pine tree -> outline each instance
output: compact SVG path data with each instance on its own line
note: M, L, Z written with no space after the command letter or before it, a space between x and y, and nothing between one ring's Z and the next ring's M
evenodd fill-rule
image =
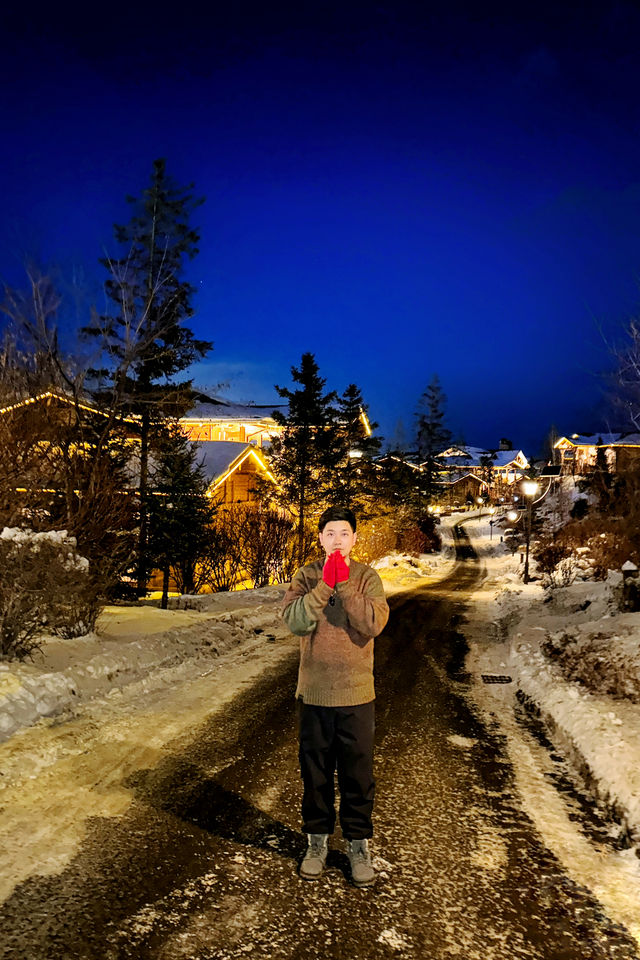
M147 550L149 497L148 482L150 442L153 430L168 416L181 412L190 402L191 381L176 383L173 378L207 353L213 347L210 342L196 339L186 323L193 316L192 299L195 290L183 277L185 261L197 255L198 232L188 223L192 212L202 201L192 195L193 184L182 188L166 173L165 160L154 161L150 185L139 198L127 197L134 211L128 224L114 226L115 239L122 251L122 257L100 260L109 272L104 288L114 307L109 315L97 318L83 331L88 337L100 338L108 363L93 373L101 388L97 393L126 412L136 415L140 422L140 514L138 556L138 591L144 593L148 572Z
M416 436L419 458L424 471L425 494L428 499L433 499L438 491L440 464L437 458L451 443L451 433L444 425L444 414L446 399L438 378L435 374L419 401L416 417Z
M378 424L368 422L367 411L360 389L354 384L350 384L336 403L337 418L336 445L337 464L330 475L326 493L327 500L358 511L361 518L367 517L377 492L379 481L379 471L372 459L379 454L381 441L372 434Z
M396 454L402 457L407 452L408 446L403 420L401 418L397 420L393 435L387 445L387 452Z
M174 422L163 430L162 437L154 457L153 492L149 502L149 560L163 572L162 608L166 609L170 573L172 569L183 591L190 594L194 589L196 564L206 551L210 538L215 509L206 493L208 483L197 460L197 448L181 431L178 423Z
M277 394L288 402L288 411L286 415L274 410L274 418L283 428L282 435L273 439L270 455L270 467L278 484L276 499L282 506L293 509L296 515L298 560L301 565L306 559L305 527L310 514L321 505L328 485L330 472L336 467L340 453L336 430L335 392L324 393L326 380L320 377L318 366L312 353L307 352L302 355L300 368L291 367L292 380L300 387L293 390L276 386Z

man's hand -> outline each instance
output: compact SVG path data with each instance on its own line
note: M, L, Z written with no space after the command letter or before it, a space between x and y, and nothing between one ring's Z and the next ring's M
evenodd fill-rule
M335 588L337 579L336 560L336 553L331 553L326 560L323 569L323 580L331 589Z
M349 567L339 550L331 555L335 560L336 582L341 583L348 581L349 577Z

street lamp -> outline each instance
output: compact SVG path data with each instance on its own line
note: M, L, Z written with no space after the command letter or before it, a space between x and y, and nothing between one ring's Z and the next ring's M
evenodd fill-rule
M496 512L496 508L492 506L488 510L490 517L489 521L490 529L490 541L492 540L493 526L494 522L493 517Z
M477 502L479 506L479 518L480 520L482 516L482 512L483 498L479 496L477 499Z
M525 564L523 578L524 583L529 583L529 556L532 521L532 511L533 499L539 490L539 486L537 482L532 480L523 481L522 488L527 500L527 515L526 538L526 545Z

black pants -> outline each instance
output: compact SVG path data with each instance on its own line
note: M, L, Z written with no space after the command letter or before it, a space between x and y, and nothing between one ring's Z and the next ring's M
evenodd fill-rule
M372 837L372 813L375 789L373 773L373 759L375 716L375 701L360 705L347 707L325 707L306 704L299 698L299 758L304 788L302 804L303 832L321 834L333 834L336 819L335 808L334 772L337 768L340 797L340 823L344 838L352 840Z

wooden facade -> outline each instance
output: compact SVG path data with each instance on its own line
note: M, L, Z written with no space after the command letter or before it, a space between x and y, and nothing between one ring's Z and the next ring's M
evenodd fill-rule
M599 451L603 451L608 470L613 473L640 469L640 433L614 434L573 435L559 438L553 448L559 451L562 474L576 476L587 475L595 470L597 466Z
M218 475L211 478L208 494L222 507L227 507L237 504L248 504L256 501L255 483L258 476L275 484L275 480L269 469L265 458L261 451L251 445L236 444L240 448L237 454ZM226 443L224 447L228 449L230 444Z

